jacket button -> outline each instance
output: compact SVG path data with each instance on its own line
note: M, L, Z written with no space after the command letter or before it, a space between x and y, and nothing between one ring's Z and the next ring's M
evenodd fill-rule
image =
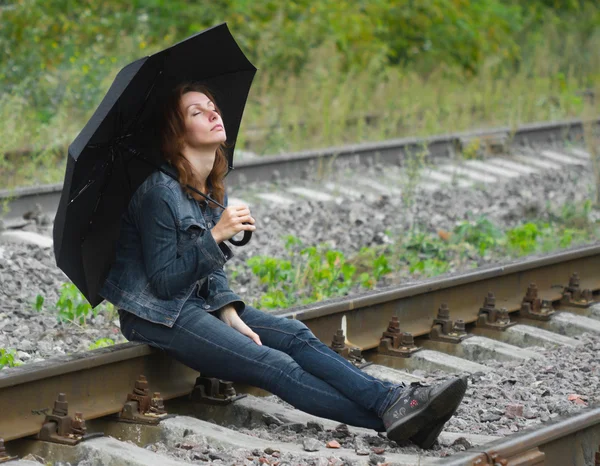
M210 309L210 305L206 304L204 304L203 307L205 309Z
M208 222L208 224L207 224L210 229L212 226L212 222Z

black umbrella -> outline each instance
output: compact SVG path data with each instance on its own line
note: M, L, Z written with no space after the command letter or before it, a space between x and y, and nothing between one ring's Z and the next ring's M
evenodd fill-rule
M256 69L245 56L236 43L225 24L221 24L190 37L162 51L129 64L119 72L109 90L89 121L69 147L65 178L53 229L54 249L57 264L86 297L93 307L104 300L98 293L114 259L121 219L135 190L162 163L157 132L154 127L155 115L166 95L181 82L195 81L203 83L213 92L227 130L229 168L233 168L233 152L245 104Z

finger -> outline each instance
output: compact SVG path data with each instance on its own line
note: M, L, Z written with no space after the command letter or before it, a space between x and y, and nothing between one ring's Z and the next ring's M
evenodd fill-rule
M259 335L253 332L252 331L252 335L250 335L250 337L257 345L262 346L262 343L260 339Z
M238 217L237 221L241 223L245 223L247 222L254 223L254 221L252 217L248 214L248 215Z

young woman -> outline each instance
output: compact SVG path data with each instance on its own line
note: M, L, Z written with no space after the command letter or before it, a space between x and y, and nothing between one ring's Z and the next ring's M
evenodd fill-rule
M430 446L458 406L466 389L466 378L456 378L436 386L412 385L408 387L379 380L359 370L320 342L302 322L270 315L245 304L229 287L223 266L233 255L224 241L245 230L254 231L257 226L248 206L229 206L224 211L183 186L189 184L226 206L227 200L223 180L228 165L223 150L226 139L226 130L215 102L208 90L199 84L189 83L175 89L165 105L161 127L163 168L176 176L179 182L159 171L149 176L135 193L123 218L116 259L100 293L120 310L121 329L127 340L143 342L163 350L176 359L203 374L259 387L277 395L300 410L348 424L386 432L389 438L396 441L409 439L425 448Z

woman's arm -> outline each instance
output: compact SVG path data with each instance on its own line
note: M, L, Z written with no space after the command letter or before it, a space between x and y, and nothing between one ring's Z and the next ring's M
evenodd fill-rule
M240 318L235 309L232 305L225 305L219 312L219 318L228 325L239 332L253 340L258 345L262 346L262 343L258 334L251 330L245 322Z
M157 185L144 194L137 217L142 245L143 256L147 275L155 293L162 299L170 299L183 289L189 286L195 281L222 267L228 259L214 239L209 230L198 230L198 235L192 247L187 248L178 258L177 243L178 236L176 215L174 207L175 196L167 186Z

